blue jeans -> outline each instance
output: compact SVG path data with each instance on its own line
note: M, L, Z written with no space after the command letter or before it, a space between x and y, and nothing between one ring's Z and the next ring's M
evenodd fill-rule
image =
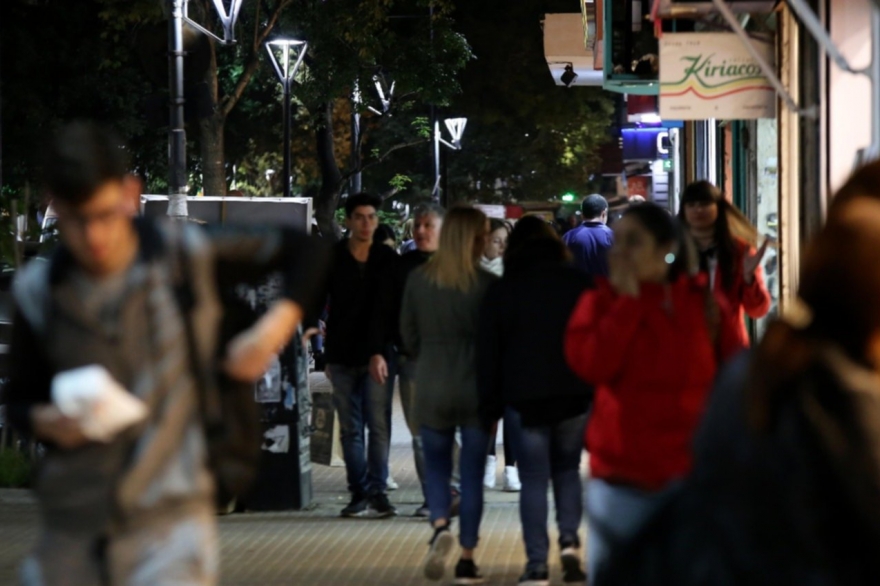
M391 423L391 397L382 385L371 385L367 368L354 368L337 365L328 365L333 391L334 404L340 420L340 436L346 468L349 491L356 496L369 496L385 493L387 486ZM369 442L366 441L366 429L369 429Z
M586 413L551 426L531 427L520 427L518 434L519 442L517 448L519 475L522 485L520 497L520 513L529 571L547 564L549 549L549 538L547 529L548 509L548 485L551 479L556 507L556 519L561 542L574 545L579 544L578 531L583 514L582 487L579 470L583 449L584 433L587 417Z
M624 544L633 538L665 501L667 494L666 490L651 492L628 486L615 484L598 479L592 479L587 482L586 495L586 505L589 524L587 565L589 576L597 576L599 568L609 561L615 546Z
M460 429L462 444L460 452L461 498L460 516L461 520L460 544L463 549L473 549L477 546L483 507L483 480L489 437L486 431L477 427L464 427ZM437 430L422 425L421 435L426 467L427 500L431 513L431 522L441 519L449 519L451 503L451 483L453 468L453 452L455 441L455 429Z

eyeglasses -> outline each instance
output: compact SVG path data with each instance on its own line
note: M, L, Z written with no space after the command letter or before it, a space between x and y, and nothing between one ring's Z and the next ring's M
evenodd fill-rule
M62 224L69 223L73 225L77 228L83 230L94 224L102 227L106 227L119 217L127 215L127 207L122 204L103 210L86 214L78 212L70 212L64 213L59 211L58 219Z

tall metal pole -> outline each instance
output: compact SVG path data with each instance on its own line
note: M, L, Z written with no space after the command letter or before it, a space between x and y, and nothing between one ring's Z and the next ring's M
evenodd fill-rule
M435 105L431 104L430 109L430 123L434 137L432 144L433 151L432 154L434 169L434 183L432 193L432 198L435 203L440 203L440 174L439 149L440 145L439 140L439 124L437 117ZM433 6L433 2L429 6L429 18L430 46L433 66L434 52Z
M440 145L440 133L439 122L435 119L433 123L433 159L434 181L432 196L436 203L440 203ZM432 105L432 114L434 110Z
M283 171L284 191L284 197L288 198L292 196L291 175L291 99L290 92L291 80L288 78L283 81L283 115L284 137ZM289 52L286 48L285 53L285 72L289 67Z
M871 96L871 143L868 154L869 160L877 160L880 156L880 6L874 3L871 7L872 11L871 21L872 43L872 59L869 69L869 77L872 85Z
M354 90L352 98L352 141L351 164L354 172L351 178L350 187L350 194L358 193L362 191L362 174L360 170L360 145L361 119L359 111L360 99L360 92L358 82L355 80Z
M170 114L169 143L169 200L168 215L174 219L185 219L188 215L186 195L187 191L186 170L186 138L184 118L184 59L183 32L184 0L168 0L170 10L169 27L169 78L170 100L169 106Z

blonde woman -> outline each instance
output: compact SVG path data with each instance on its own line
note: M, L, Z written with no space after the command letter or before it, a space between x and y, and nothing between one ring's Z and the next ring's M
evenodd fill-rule
M486 216L474 208L461 207L451 210L446 216L438 250L428 263L410 276L405 290L401 316L401 329L405 345L417 359L415 415L420 427L426 466L426 491L434 533L424 567L425 577L438 581L444 576L446 559L453 548L454 540L450 531L451 481L456 430L460 430L462 441L460 456L461 488L461 559L455 569L455 584L477 584L483 582L472 559L478 539L483 503L483 476L489 438L488 431L481 426L478 410L475 351L479 308L486 290L497 277L481 269L480 264L489 229Z

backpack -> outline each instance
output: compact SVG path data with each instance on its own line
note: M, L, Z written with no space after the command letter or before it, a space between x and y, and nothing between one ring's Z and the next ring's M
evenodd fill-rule
M228 343L237 335L251 326L257 319L257 313L230 291L220 291L223 308L223 317L220 325L217 357L210 367L201 363L192 320L196 299L192 284L190 260L182 243L178 242L176 247L177 257L176 261L175 294L184 322L188 354L191 370L194 375L206 440L209 466L215 478L217 505L225 508L237 497L245 496L255 481L259 468L262 438L258 406L254 398L254 384L230 379L219 366ZM208 385L208 368L216 368L214 375L216 386Z

